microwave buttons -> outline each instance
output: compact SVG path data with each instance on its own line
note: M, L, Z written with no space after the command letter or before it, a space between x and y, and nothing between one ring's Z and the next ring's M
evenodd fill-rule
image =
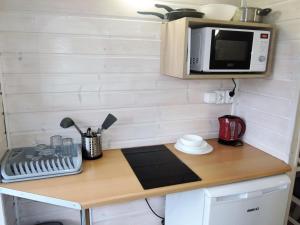
M267 51L268 47L268 45L262 44L260 47L260 52L263 53Z
M265 62L266 61L266 57L264 56L260 56L259 58L259 62Z

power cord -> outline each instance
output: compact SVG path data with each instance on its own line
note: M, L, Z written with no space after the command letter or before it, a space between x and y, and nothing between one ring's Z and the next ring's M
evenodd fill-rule
M236 86L237 86L235 81L232 77L233 84L234 82L234 87L232 91L229 92L229 96L232 97L236 96L235 95Z
M161 218L161 224L164 225L165 223L165 218L161 216L158 215L152 208L149 203L147 198L145 198L145 200L149 208L155 216L159 218L160 220Z

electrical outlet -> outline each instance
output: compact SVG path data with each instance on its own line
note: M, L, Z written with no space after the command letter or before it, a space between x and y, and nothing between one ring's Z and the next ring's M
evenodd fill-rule
M215 90L217 91L206 92L204 95L204 102L210 104L232 104L233 102L233 97L230 97L229 92L230 94L231 90Z
M216 104L217 98L217 93L215 92L206 92L204 95L204 102L210 104Z
M230 90L226 90L225 93L225 103L230 104L232 104L234 100L234 97L231 97L229 93L232 91Z
M216 91L217 96L216 103L217 104L224 104L225 102L225 97L226 97L225 93L226 95L225 91L219 90L221 91Z

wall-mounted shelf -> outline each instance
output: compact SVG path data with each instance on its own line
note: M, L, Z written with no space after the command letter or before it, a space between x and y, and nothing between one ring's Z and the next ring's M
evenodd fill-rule
M190 18L183 18L181 19L161 24L161 73L167 75L183 79L206 79L241 78L260 78L268 76L271 72L271 68L275 33L275 29L273 25L260 23L251 23L227 21ZM250 73L244 74L240 73L222 74L198 74L192 73L188 74L188 67L187 63L188 53L188 27L195 28L209 26L239 28L265 30L269 30L271 33L271 44L270 42L267 70L265 73Z

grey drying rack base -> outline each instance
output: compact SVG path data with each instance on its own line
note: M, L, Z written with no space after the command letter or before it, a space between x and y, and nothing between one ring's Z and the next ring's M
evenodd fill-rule
M71 149L67 150L63 148L51 149L50 147L45 149L39 149L35 147L16 148L11 150L6 153L1 163L1 174L3 183L7 183L20 181L31 180L53 177L76 174L81 172L82 162L81 145L73 145Z

